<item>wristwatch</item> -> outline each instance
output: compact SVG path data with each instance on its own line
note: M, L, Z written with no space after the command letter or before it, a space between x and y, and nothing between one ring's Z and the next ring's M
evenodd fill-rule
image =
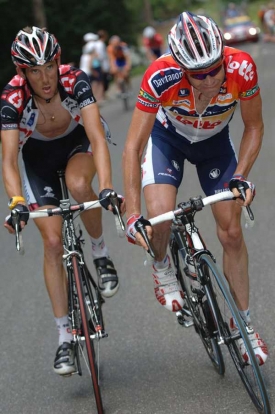
M25 203L26 202L24 197L22 196L15 196L13 197L9 200L8 205L9 209L11 209L12 210L18 203L23 202Z

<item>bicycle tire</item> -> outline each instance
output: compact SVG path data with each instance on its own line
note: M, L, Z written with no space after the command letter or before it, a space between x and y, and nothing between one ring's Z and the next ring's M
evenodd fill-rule
M201 265L208 267L208 276L211 282L206 284L205 288L207 295L211 296L220 328L232 359L239 375L250 398L259 413L264 414L271 414L270 404L267 391L261 370L254 352L243 321L233 298L229 290L227 282L225 278L209 255L203 254L199 258ZM252 364L246 364L239 350L237 342L240 337L243 341ZM229 322L232 316L241 336L237 338L230 332Z
M91 377L93 386L97 409L98 414L104 414L104 412L101 394L98 375L97 364L95 360L95 351L93 342L90 336L91 335L88 316L87 315L87 307L85 301L84 289L83 282L83 270L80 266L78 260L76 256L72 256L72 265L75 279L76 287L77 292L79 301L79 307L81 318L81 324L85 340L86 349Z
M121 88L121 98L123 102L123 107L125 111L128 111L129 109L129 101L128 90L128 86L125 80L124 79L120 86Z
M83 270L83 277L84 283L87 288L87 296L89 304L87 304L90 316L89 320L91 329L95 332L99 329L104 332L105 332L104 320L103 315L102 308L102 304L105 302L101 295L99 290L85 262L84 261Z
M170 239L170 249L172 258L176 271L178 279L184 292L188 308L192 315L195 331L199 336L210 359L216 371L219 375L224 375L225 370L225 366L221 350L213 330L214 329L209 329L210 320L213 326L213 323L207 302L206 301L202 302L203 298L198 296L192 292L190 284L190 278L187 274L185 268L184 260L175 239ZM206 316L206 310L208 314Z

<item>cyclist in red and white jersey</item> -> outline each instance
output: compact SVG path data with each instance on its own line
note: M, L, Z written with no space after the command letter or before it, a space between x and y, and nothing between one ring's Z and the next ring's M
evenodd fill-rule
M108 126L100 115L90 84L88 76L82 70L66 65L60 65L61 48L54 35L49 33L45 29L27 27L19 31L11 47L12 60L16 66L17 74L4 88L1 98L1 127L3 180L7 194L10 199L9 207L26 213L26 219L20 223L23 228L26 223L28 211L47 206L58 206L61 198L61 190L57 171L64 169L67 186L72 196L78 203L92 200L98 198L90 184L97 173L101 198L107 197L102 204L106 209L111 209L108 194L113 187L110 156L106 140L110 138ZM44 277L59 332L59 344L54 363L54 371L61 375L68 375L75 371L75 357L68 317L68 308L65 273L62 263L63 250L60 217L55 216L49 220L41 218L34 220L42 236L44 247ZM102 231L101 208L84 212L81 217L91 240L91 251L98 274L98 285L104 297L112 296L119 288L118 276L105 244ZM18 147L22 150L23 168L22 185L18 159ZM12 226L6 221L5 226L10 232L14 232Z
M136 220L145 220L141 215L140 189L142 185L149 218L174 209L178 190L183 178L185 160L196 166L201 186L206 195L231 190L238 197L237 183L242 182L246 190L246 202L240 200L218 203L212 207L217 226L218 237L223 247L224 270L242 317L248 325L252 324L249 313L249 292L248 255L241 228L241 205L250 205L254 195L254 186L247 178L261 148L264 129L262 114L262 104L256 66L251 56L246 52L224 46L223 38L219 28L212 19L183 11L168 35L169 53L164 55L150 65L144 75L129 130L124 151L124 171L125 193L127 204L127 234L130 241L146 248L145 242L135 228ZM170 223L164 223L155 227L153 232L150 226L146 225L147 231L152 240L156 258L153 264L153 276L156 298L163 306L172 311L179 311L183 305L183 293L177 281L167 250L170 233ZM241 141L238 160L231 140L228 125L239 102L244 128L240 135ZM264 363L268 354L266 345L257 332L253 332L250 337L260 364ZM246 351L240 339L240 348L244 358L247 359ZM146 146L145 156L142 163L141 159ZM140 173L141 162L142 164L142 179Z

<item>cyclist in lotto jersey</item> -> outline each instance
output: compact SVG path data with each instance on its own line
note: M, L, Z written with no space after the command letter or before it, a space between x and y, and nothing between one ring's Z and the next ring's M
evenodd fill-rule
M36 27L28 27L18 32L11 48L12 60L16 66L17 74L4 88L1 98L1 126L3 178L6 191L10 201L10 208L16 207L20 211L28 212L43 206L58 206L61 198L61 191L57 174L58 170L65 169L66 182L73 198L78 202L84 202L98 198L90 184L97 173L100 193L99 198L106 199L101 203L106 209L111 208L108 194L113 187L112 183L110 155L104 133L110 138L107 125L101 117L93 95L87 75L81 70L65 65L60 65L61 48L54 35ZM59 344L54 363L54 371L61 375L67 375L75 371L74 354L71 332L69 328L67 296L64 270L62 264L62 245L61 222L59 217L52 217L50 221L42 218L34 220L42 236L44 247L44 266L45 280L59 332ZM102 232L101 209L86 211L80 216L91 238L93 260L99 276L98 284L103 296L112 296L119 288L118 276L105 244ZM22 185L18 163L18 147L22 149L23 167ZM4 226L13 233L11 225L7 221Z
M184 11L180 16L168 35L169 54L164 55L150 65L143 78L136 106L130 126L124 150L124 176L128 223L127 233L129 241L147 248L143 238L136 230L135 225L138 220L145 221L141 215L140 189L142 184L149 218L174 209L178 190L182 181L185 160L195 165L202 188L206 195L231 190L238 197L237 183L242 182L246 190L246 202L238 200L215 204L212 209L217 225L217 232L224 251L224 272L229 282L242 318L250 325L249 302L248 255L241 228L241 204L250 205L254 195L254 186L247 177L260 151L264 129L262 114L262 105L255 63L248 53L224 46L221 32L213 20ZM178 283L169 257L166 252L170 233L170 223L164 223L155 227L153 232L147 222L146 227L155 251L156 259L153 265L153 276L156 299L170 311L179 311L183 305L183 293ZM230 137L228 125L239 101L244 128L242 134L238 160ZM264 363L268 354L266 344L255 331L249 335L260 364ZM241 339L240 349L246 362L248 357ZM147 144L146 150L142 165L142 180L140 176L141 157ZM236 328L232 320L232 329Z

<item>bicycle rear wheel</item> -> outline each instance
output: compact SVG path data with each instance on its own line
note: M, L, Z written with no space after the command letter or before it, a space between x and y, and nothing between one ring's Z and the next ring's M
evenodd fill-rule
M266 414L271 413L269 400L262 373L247 333L246 326L240 315L234 300L229 290L227 281L224 276L219 270L213 261L212 258L205 254L200 256L200 263L211 282L206 284L205 288L207 296L211 296L221 334L228 349L240 377L252 401L259 413ZM239 350L237 341L241 338L243 341L251 362L250 364L245 362ZM232 317L239 331L239 336L231 332L229 322Z
M173 239L170 242L170 249L172 257L176 270L178 279L184 292L187 305L193 319L195 330L198 334L215 369L219 375L223 375L225 371L225 367L222 353L215 334L216 330L213 329L214 321L213 323L212 317L206 297L203 293L199 294L192 292L191 280L188 275L188 271L181 252L178 248L177 242Z
M75 279L77 293L78 297L80 314L81 320L81 324L84 336L87 355L88 364L93 386L97 409L98 414L104 414L104 412L100 388L98 371L98 367L96 361L96 354L92 338L96 334L93 330L92 326L89 322L89 310L87 307L87 303L86 299L87 295L83 282L85 279L85 275L83 269L79 266L78 260L76 256L72 256L72 263Z

